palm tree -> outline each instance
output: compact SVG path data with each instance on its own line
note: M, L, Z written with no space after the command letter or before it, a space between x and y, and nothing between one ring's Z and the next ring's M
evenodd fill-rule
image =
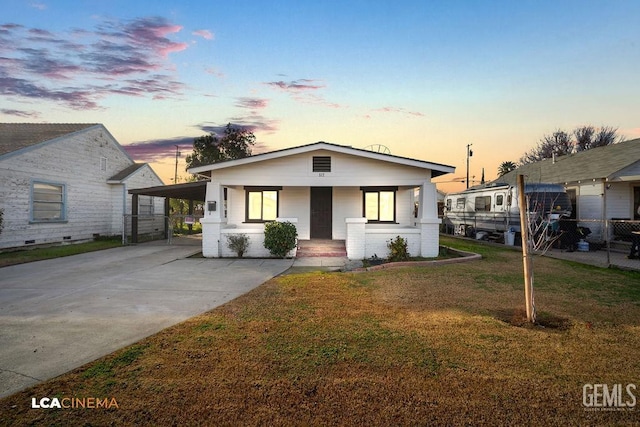
M505 161L500 164L500 165L498 169L498 177L500 177L511 171L515 170L517 167L516 163L515 163L511 161Z

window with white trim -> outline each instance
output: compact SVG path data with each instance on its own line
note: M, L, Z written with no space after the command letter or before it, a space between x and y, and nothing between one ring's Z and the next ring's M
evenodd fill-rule
M363 216L370 222L395 222L396 204L396 197L397 187L361 187L363 194Z
M31 209L31 219L34 222L61 221L66 221L66 188L64 184L49 183L43 182L38 182L34 181L32 184Z
M246 204L246 222L259 222L274 221L278 217L279 207L279 191L283 187L245 187L246 195L245 206Z
M148 196L140 195L138 199L138 216L150 216L154 215L154 196Z

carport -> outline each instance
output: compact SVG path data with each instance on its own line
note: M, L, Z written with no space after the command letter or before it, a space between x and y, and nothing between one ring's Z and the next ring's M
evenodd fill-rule
M152 187L132 189L128 191L132 196L132 208L131 213L132 217L131 230L131 243L138 243L138 220L139 196L141 195L165 198L164 209L164 214L167 218L170 214L170 199L179 199L188 200L188 214L193 216L194 202L200 202L204 203L206 196L206 186L208 181L198 181L194 182ZM169 236L169 224L165 220L165 236Z

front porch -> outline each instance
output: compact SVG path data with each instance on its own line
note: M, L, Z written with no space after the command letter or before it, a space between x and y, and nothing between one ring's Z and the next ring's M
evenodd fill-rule
M412 256L434 257L438 255L440 219L424 219L416 226L397 224L368 224L366 218L343 218L346 230L345 239L298 239L298 245L287 255L292 258L321 257L345 257L351 260L359 260L374 257L386 258L389 250L386 243L400 236L407 240L409 252ZM230 224L207 219L206 216L201 220L203 228L203 256L208 257L235 257L236 253L231 250L228 245L229 236L243 234L248 237L249 247L243 256L250 257L270 257L268 250L264 246L264 224ZM286 221L298 226L299 222L298 218L277 218L277 221Z

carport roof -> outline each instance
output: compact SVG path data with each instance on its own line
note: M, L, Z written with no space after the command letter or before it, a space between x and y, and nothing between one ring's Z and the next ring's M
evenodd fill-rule
M130 194L134 194L161 197L199 201L205 201L206 191L206 185L208 181L196 181L198 182L193 182L170 185L133 189L128 190Z

